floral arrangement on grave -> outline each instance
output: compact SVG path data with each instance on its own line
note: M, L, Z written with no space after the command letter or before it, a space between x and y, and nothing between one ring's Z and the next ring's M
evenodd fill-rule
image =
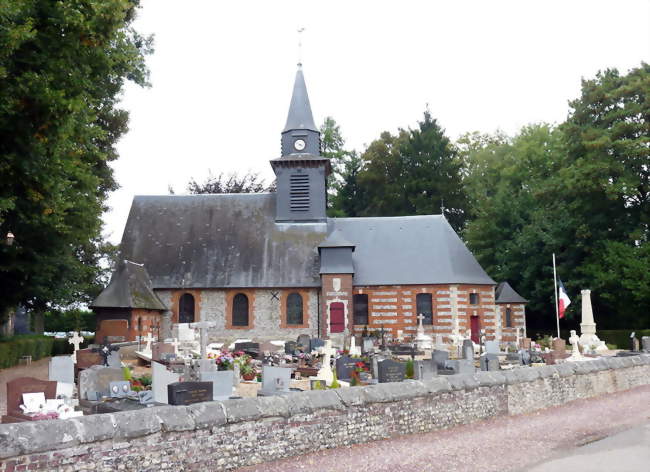
M150 390L151 388L152 379L150 375L144 375L140 377L130 379L131 385L131 390L137 392L146 390Z
M257 375L257 372L253 363L251 356L244 353L243 355L236 357L234 361L239 367L241 377L247 381L251 381L255 379Z
M304 353L300 352L298 356L299 364L304 365L306 364L311 366L312 358L311 354L308 353Z
M233 370L234 366L234 355L224 350L218 356L212 353L208 353L208 359L215 359L215 362L219 371Z

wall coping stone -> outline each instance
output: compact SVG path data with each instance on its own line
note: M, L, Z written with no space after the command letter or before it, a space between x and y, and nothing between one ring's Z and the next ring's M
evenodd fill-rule
M187 406L165 406L125 412L87 416L64 420L51 420L0 425L0 459L73 447L106 440L114 440L113 448L128 447L128 439L159 433L213 428L229 424L275 417L285 418L325 410L343 411L347 408L376 403L394 402L459 390L470 390L481 387L513 385L555 376L564 377L587 374L604 370L621 369L650 365L650 355L642 354L634 357L606 358L598 360L495 372L485 372L439 377L426 381L407 381L399 383L388 383L346 389L309 391L282 396L263 397L200 403Z

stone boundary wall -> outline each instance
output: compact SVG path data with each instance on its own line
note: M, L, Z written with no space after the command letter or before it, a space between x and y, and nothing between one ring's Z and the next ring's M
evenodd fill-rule
M62 471L119 471L224 470L324 449L377 440L399 435L430 431L499 416L526 413L576 400L625 390L650 383L650 354L623 358L607 358L591 361L497 372L480 372L473 375L440 376L430 381L410 381L334 390L302 392L287 396L264 397L203 403L182 407L167 406L124 413L95 415L72 419L0 425L0 472L10 472L24 470Z

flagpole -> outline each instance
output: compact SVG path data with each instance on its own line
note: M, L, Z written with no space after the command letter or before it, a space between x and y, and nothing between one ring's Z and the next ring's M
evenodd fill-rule
M556 262L555 264L555 255L553 252L553 264L554 280L554 284L555 306L556 315L557 331L557 337L560 338L559 312L558 310L557 287Z

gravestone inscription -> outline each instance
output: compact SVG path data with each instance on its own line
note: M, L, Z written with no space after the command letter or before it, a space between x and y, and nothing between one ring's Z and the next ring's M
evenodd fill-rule
M213 395L212 390L213 386L213 382L202 382L180 382L172 383L167 386L168 392L168 401L170 405L189 405L195 403L204 402L213 400Z
M378 379L379 383L398 382L402 382L405 378L406 364L401 362L394 361L390 359L386 359L378 363Z

